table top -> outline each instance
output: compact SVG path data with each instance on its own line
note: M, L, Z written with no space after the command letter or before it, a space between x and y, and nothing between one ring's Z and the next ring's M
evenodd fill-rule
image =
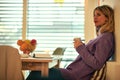
M61 59L63 57L58 55L54 55L50 58L40 58L28 57L27 58L21 57L22 62L52 62L54 60Z
M21 58L22 61L27 62L51 62L52 60L53 59L43 58L35 58L29 57L27 58Z

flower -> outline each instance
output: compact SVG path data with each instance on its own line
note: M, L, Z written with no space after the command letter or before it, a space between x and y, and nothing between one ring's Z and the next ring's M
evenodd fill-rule
M31 51L32 53L35 49L37 44L37 41L34 39L30 40L19 40L17 41L17 45L21 46L20 47L20 50L24 52L22 53L29 54Z

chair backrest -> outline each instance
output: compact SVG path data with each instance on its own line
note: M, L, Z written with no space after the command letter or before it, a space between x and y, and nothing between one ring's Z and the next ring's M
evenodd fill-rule
M19 50L11 46L4 45L0 45L0 80L24 80L24 77L22 71L22 66L20 56L18 51Z
M90 80L105 80L106 76L106 62L101 69L96 71L95 72Z
M54 50L53 55L64 55L64 53L66 49L65 47L58 47Z

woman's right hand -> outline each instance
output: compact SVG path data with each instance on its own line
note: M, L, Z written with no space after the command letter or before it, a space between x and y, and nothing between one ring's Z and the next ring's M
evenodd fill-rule
M74 48L76 48L81 45L83 45L83 44L80 38L75 38L73 39L74 43L73 41L74 45Z

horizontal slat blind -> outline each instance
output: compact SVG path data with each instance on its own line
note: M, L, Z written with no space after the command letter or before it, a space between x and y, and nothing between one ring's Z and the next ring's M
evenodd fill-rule
M84 0L62 0L65 1L61 4L57 2L54 1L56 0L29 0L28 3L28 20L27 27L28 25L27 38L30 39L36 39L38 43L35 51L40 51L48 49L52 53L55 48L58 47L65 47L67 48L65 52L65 56L69 56L69 58L72 58L76 56L74 55L78 55L74 52L76 52L73 47L73 38L77 36L78 37L82 37L80 38L84 39Z
M84 0L62 0L65 1L61 4L57 2L54 1L56 0L28 0L28 6L27 25L27 38L30 39L37 39L38 45L37 43L37 47L35 51L42 51L47 49L50 50L51 54L56 47L66 47L65 55L67 56L71 56L69 58L73 57L77 54L74 53L76 52L73 47L73 38L77 36L82 37L83 41L84 39ZM18 39L22 39L22 28L23 10L23 1L25 0L0 0L0 44L4 44L16 46L16 42Z
M21 34L22 36L22 7L23 1L21 0L0 0L0 45L10 45L17 46L16 43L17 40L22 38Z

